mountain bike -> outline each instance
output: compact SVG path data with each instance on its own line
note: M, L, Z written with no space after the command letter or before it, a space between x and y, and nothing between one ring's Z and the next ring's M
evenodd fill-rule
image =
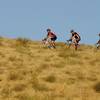
M70 41L68 39L65 44L67 45L67 48L73 47L76 51L77 50L79 45L78 41L74 38Z
M47 47L51 49L54 48L56 48L55 44L54 40L53 42L50 38L44 38L42 41L43 47Z

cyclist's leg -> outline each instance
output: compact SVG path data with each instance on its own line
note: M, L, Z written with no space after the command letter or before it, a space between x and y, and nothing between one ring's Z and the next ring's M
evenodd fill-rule
M77 50L79 43L80 40L78 39L76 39L75 48L75 50Z
M77 50L78 44L78 42L76 38L73 38L73 41L72 41L74 45L75 50Z
M52 38L51 39L52 43L52 47L55 48L56 47L55 43L56 37Z

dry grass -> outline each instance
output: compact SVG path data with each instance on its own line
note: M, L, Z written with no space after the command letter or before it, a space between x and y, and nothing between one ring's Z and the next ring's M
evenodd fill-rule
M54 51L54 49L42 48L40 42L30 41L32 40L20 38L16 39L12 39L0 38L0 100L100 100L100 50L96 50L93 46L87 45L81 45L78 51L74 51L73 47L69 49L63 44L65 43L57 43L57 47Z

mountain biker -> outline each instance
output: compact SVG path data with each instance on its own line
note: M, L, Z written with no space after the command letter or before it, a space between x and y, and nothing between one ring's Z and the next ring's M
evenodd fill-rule
M52 30L48 28L47 31L47 37L51 43L51 46L55 48L55 42L57 38L57 36L52 32L50 31Z
M100 33L98 34L99 38L98 43L97 41L96 45L98 49L100 46Z
M78 44L81 39L78 33L73 30L70 31L71 35L71 37L68 41L67 39L68 43L70 40L70 42L74 42Z
M47 29L47 37L51 39L51 41L55 41L57 38L57 37L52 31L51 33L51 29Z

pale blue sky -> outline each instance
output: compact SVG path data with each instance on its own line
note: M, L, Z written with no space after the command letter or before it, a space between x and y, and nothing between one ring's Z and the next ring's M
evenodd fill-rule
M46 30L49 26L58 36L58 41L64 41L69 38L68 32L69 34L70 29L74 29L76 31L80 32L81 37L82 35L82 41L80 42L85 43L94 44L98 38L97 34L100 32L100 0L0 0L0 36L3 36L12 38L19 37L23 37L30 38L36 40L41 40L46 34Z

